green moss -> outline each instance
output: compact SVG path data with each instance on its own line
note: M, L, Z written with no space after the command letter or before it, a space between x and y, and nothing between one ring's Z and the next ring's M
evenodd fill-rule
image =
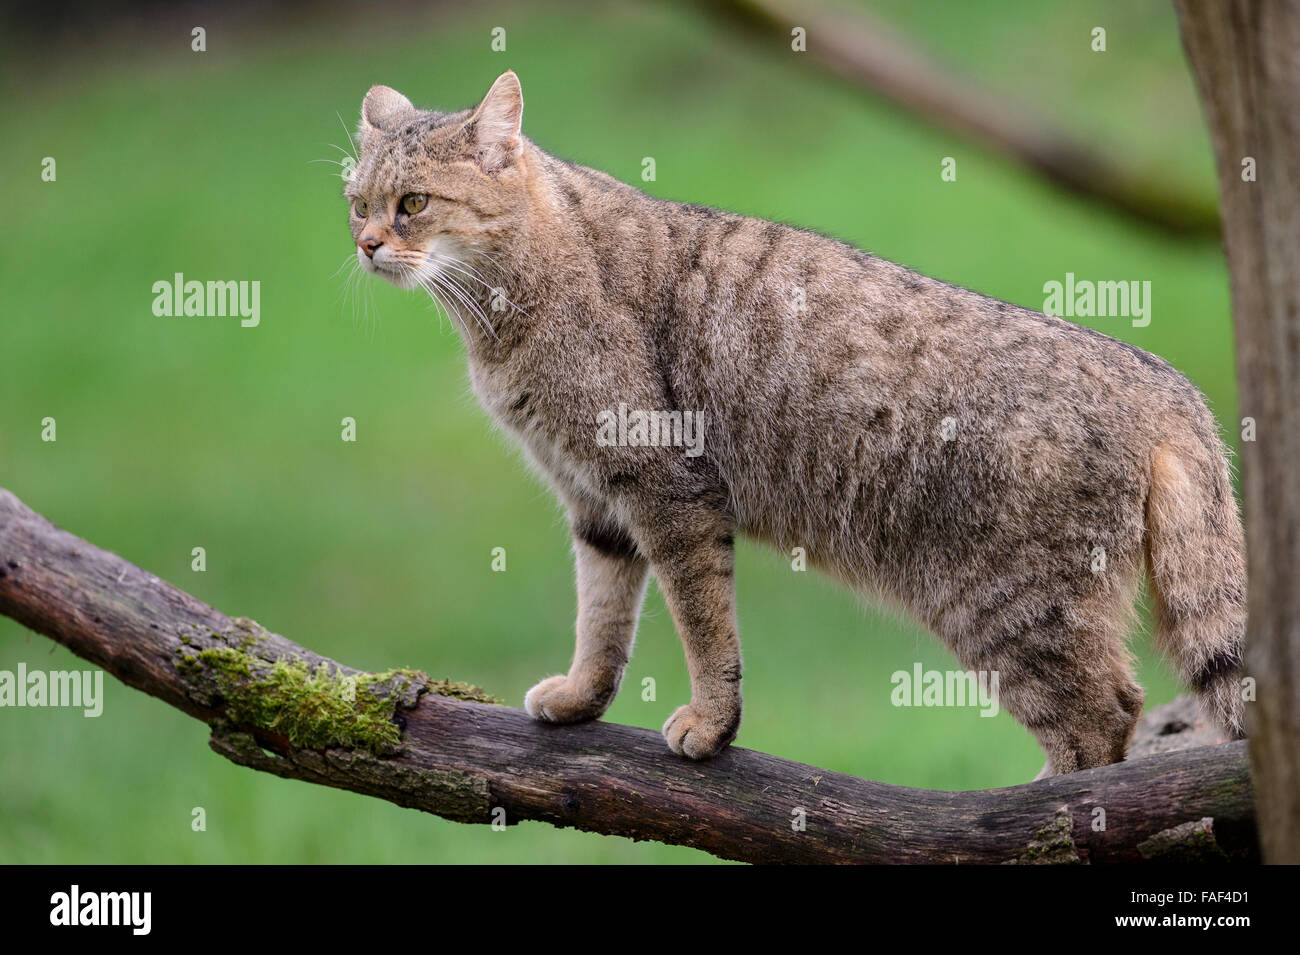
M495 704L501 703L479 687L449 680L432 680L422 671L404 668L378 673L346 674L322 662L314 668L299 659L268 660L255 652L264 642L265 629L247 618L234 618L235 626L225 633L209 632L216 645L198 649L197 642L182 636L177 667L202 702L222 711L227 722L281 736L297 749L356 749L384 756L398 751L402 734L397 719L398 708L413 706L420 693L426 691L456 699Z
M399 700L421 684L420 676L410 671L347 675L323 663L313 669L303 660L281 660L271 663L235 647L221 646L183 654L177 669L211 694L231 724L259 729L286 738L293 747L305 749L350 748L366 750L377 755L395 753L401 744L401 731L395 720Z
M244 617L232 618L233 627L224 636L227 643L231 642L232 638L237 641L240 649L247 650L263 643L267 631L258 623L250 618Z
M430 692L455 699L490 704L503 705L503 701L489 694L480 687L466 683L447 680L433 680L425 677L425 684Z

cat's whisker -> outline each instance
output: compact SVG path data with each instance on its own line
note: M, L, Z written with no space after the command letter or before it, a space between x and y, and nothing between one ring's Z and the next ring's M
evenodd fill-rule
M459 316L448 304L439 293L440 287L436 288L432 281L433 277L424 266L417 268L407 265L402 266L409 271L402 274L408 275L422 288L426 291L453 323L459 323L464 331L468 333L463 321L460 321Z
M369 298L371 290L362 273L358 272L356 291L354 302L353 324L354 330L365 334L369 328L370 320Z
M348 164L344 162L328 158L319 158L306 161L309 164L316 164L323 163L337 166L341 169L345 169L349 168Z
M352 267L346 282L346 292L352 307L352 321L354 329L368 335L372 343L378 326L378 310L373 308L373 286L365 280L366 274L355 254L349 256ZM376 319L372 322L372 309Z
M452 278L435 270L428 273L429 277L438 283L446 292L452 296L472 314L480 327L496 338L495 332L482 310Z
M464 261L444 254L437 255L440 266L453 270L482 285L493 299L499 298L522 316L528 317L527 312L511 301L503 293L499 285L494 285L480 272Z
M440 276L453 291L474 313L479 325L497 340L496 332L481 305L474 297L470 291L459 284L451 275L444 274ZM448 263L444 261L439 264L445 267Z
M436 258L440 267L449 268L482 285L490 291L495 292L495 287L480 273L475 274L467 270L465 264L449 256L438 254Z
M381 321L380 313L375 303L374 296L374 283L366 282L367 296L367 321L371 330L371 340L373 341L374 336L378 329ZM371 317L373 312L373 320Z
M459 311L450 305L447 301L441 285L431 278L422 279L423 288L442 306L444 311L455 324L459 325L464 333L468 335L468 329L464 319L460 316Z
M359 164L359 153L346 123L342 118L340 113L335 112L338 118L352 149L351 157L355 162Z
M480 307L466 294L464 290L447 275L439 273L436 277L439 284L463 306L474 318L479 327L495 338L495 332L486 318Z
M443 253L444 259L462 268L474 277L491 285L489 276L476 266L464 259L449 254ZM476 254L484 255L498 272L505 273L506 269L497 259L488 253L481 252Z
M408 275L414 283L428 294L433 308L439 319L440 332L442 327L444 316L454 323L447 308L438 296L422 282L417 270L408 268L402 275Z
M462 287L449 277L446 277L447 284L457 289L457 293L465 299L471 309L480 328L495 340L499 340L494 327L482 307L471 298Z
M464 327L458 316L443 300L438 291L426 279L420 278L415 281L427 293L434 304L440 315L440 322L442 316L446 316L449 322L454 326L458 325Z
M351 318L354 331L360 330L363 325L362 315L364 311L364 298L366 293L362 287L363 279L359 268L353 272L349 282L349 295L351 307Z
M468 276L476 279L491 287L483 273L463 260L444 252L429 253L435 259L441 264L452 265L463 271Z
M433 252L429 255L441 266L454 269L458 272L489 288L493 287L485 275L479 272L466 262L462 261L454 256L449 255L445 252Z
M362 270L355 254L349 254L335 271L331 278L335 278L346 267L351 267L344 279L339 298L342 308L345 312L351 305L352 320L355 329L357 322L357 299Z
M342 270L350 264L355 268L359 268L359 263L357 257L354 253L349 253L343 261L330 277L331 280L337 277Z
M504 265L496 255L483 249L475 249L472 254L476 256L481 256L485 258L499 269L504 269Z

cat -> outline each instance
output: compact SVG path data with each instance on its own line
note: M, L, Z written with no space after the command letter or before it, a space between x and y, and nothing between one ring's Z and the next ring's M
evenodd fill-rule
M1158 643L1230 738L1242 736L1241 649L1245 626L1243 534L1225 448L1201 393L1162 359L1096 331L935 280L813 232L695 205L655 199L605 174L548 155L522 135L523 94L516 74L507 71L475 108L449 113L417 109L393 88L373 86L362 101L358 162L344 189L360 266L401 288L430 290L456 320L476 396L556 490L570 517L578 592L575 653L568 673L547 678L527 692L524 709L538 721L569 723L601 717L620 688L649 575L656 577L684 646L692 698L669 716L662 732L671 751L697 760L714 756L736 737L741 721L741 658L734 607L733 550L737 532L808 560L848 585L904 608L947 643L965 668L999 674L1001 704L1033 734L1047 755L1044 777L1122 760L1144 702L1125 643L1143 571L1150 575ZM686 413L703 432L699 453L685 454L674 433ZM651 442L646 416L670 424Z

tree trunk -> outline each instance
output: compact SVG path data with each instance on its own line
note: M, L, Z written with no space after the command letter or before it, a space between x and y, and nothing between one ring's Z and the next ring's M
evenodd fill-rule
M1300 559L1300 4L1270 0L1177 0L1183 40L1204 106L1218 166L1225 250L1231 275L1241 415L1255 420L1255 440L1242 440L1241 460L1249 563L1249 622L1245 670L1257 683L1257 701L1247 707L1251 759L1258 797L1262 848L1266 862L1300 864L1300 594L1296 577Z

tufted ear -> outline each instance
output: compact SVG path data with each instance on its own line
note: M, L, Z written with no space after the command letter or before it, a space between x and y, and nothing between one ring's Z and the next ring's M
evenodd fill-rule
M360 130L362 150L367 148L373 141L394 128L414 114L415 108L407 98L398 92L386 86L375 85L367 93L362 103Z
M486 172L492 173L508 166L516 160L522 152L521 127L523 100L519 79L513 71L507 71L496 80L467 123L472 132L478 161Z

